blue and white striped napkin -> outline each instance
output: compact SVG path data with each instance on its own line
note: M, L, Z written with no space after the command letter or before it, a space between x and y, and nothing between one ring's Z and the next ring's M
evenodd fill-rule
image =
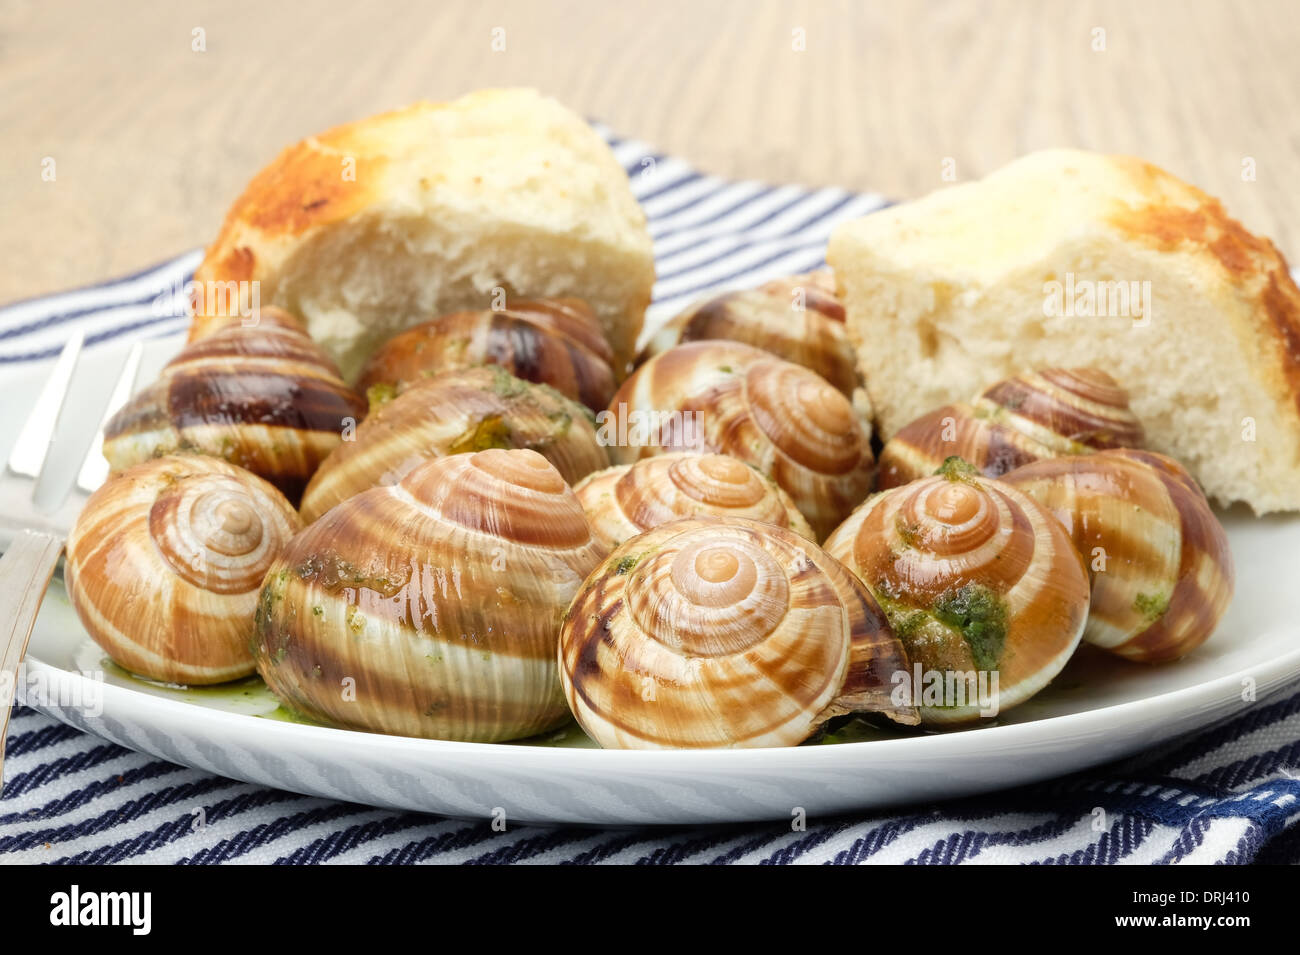
M453 821L307 797L217 777L123 749L19 706L10 725L0 817L0 862L303 863L905 863L1187 863L1300 862L1300 688L1297 683L1234 720L1097 771L979 798L809 823L806 831L794 832L788 823L614 831L518 827L495 833L487 822ZM650 321L672 314L706 289L743 286L822 265L826 240L834 226L886 204L879 195L724 181L597 126L613 147L650 219L659 275ZM0 307L0 365L54 356L72 328L84 329L90 346L118 338L181 336L186 325L176 294L202 257L197 250L108 284ZM194 828L194 806L204 807L206 826Z

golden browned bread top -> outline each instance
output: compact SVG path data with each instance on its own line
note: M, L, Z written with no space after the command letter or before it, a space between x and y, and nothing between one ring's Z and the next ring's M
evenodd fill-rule
M260 303L279 305L299 315L350 377L378 341L434 313L488 306L495 290L528 297L580 296L590 301L619 356L629 358L654 278L651 238L625 172L605 142L582 117L531 89L481 90L451 102L417 104L336 127L290 146L255 176L233 206L195 274L197 283L258 283ZM192 325L191 338L209 333L214 312L230 309L219 296L210 296Z
M1268 238L1255 235L1227 213L1220 201L1187 184L1187 193L1201 201L1193 206L1164 203L1128 206L1110 215L1109 223L1137 240L1164 251L1193 251L1212 258L1239 288L1243 302L1265 319L1278 339L1282 386L1288 391L1300 414L1300 294L1283 253ZM1148 162L1121 157L1141 167L1147 176L1169 176Z
M1181 460L1219 502L1248 501L1259 513L1300 508L1300 292L1279 249L1229 216L1219 201L1151 163L1130 157L1060 149L1029 154L977 182L961 184L837 227L826 256L840 283L848 312L847 325L881 430L887 437L922 415L1032 367L1087 364L1104 369L1129 391L1152 448Z
M422 102L335 127L285 148L273 162L256 175L230 209L218 237L209 248L195 278L252 279L264 273L277 259L275 244L346 219L375 204L388 204L400 197L422 204L453 195L462 210L490 211L504 219L561 221L568 226L609 242L638 241L646 219L629 189L608 188L612 184L624 186L625 174L597 134L575 113L530 89L481 90L451 102ZM541 178L557 184L549 194L537 196L508 192L509 187L534 185Z

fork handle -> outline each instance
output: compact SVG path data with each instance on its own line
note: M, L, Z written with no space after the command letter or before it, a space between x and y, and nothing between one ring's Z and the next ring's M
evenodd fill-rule
M0 786L3 779L4 751L10 715L17 689L18 673L40 606L64 545L63 537L40 532L23 531L0 558L0 607L6 615L0 619Z

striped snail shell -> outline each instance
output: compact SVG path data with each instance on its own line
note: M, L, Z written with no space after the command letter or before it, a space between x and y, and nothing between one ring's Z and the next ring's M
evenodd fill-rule
M1234 591L1234 566L1226 535L1199 486L1179 463L1161 454L1132 450L1112 450L1086 456L1071 456L1037 462L1011 472L1003 479L1049 509L1068 530L1092 572L1092 604L1084 637L1088 642L1131 660L1153 663L1180 658L1210 637L1227 609Z
M690 450L730 454L756 467L785 490L808 521L819 540L847 516L869 491L874 463L869 425L855 410L849 399L814 372L738 342L702 341L677 346L651 359L628 378L615 396L600 432L616 463L627 463L667 451Z
M464 311L445 315L410 329L392 338L367 361L357 387L364 393L375 387L399 389L412 382L438 373L486 364L500 365L519 378L547 385L596 411L605 407L616 389L612 351L592 309L578 298L518 300L501 310Z
M865 588L815 545L787 529L741 518L696 517L670 522L624 542L586 581L565 614L559 648L560 676L572 712L589 735L604 748L687 748L789 746L803 741L830 717L861 711L878 712L901 723L915 724L915 710L892 699L894 673L908 671L908 658Z
M1059 521L1026 494L999 481L986 479L959 459L952 459L934 476L873 496L827 539L826 549L864 582L881 605L919 672L913 684L923 723L958 724L1013 707L1042 689L1066 664L1081 638L1089 604L1089 581L1082 559Z
M88 500L68 538L65 580L70 600L87 631L113 661L133 673L166 683L213 684L248 676L255 670L249 647L258 595L263 576L280 550L301 525L291 505L272 484L218 459L199 455L172 455L149 460L109 478Z
M392 399L376 406L348 440L344 440L323 462L304 493L300 510L306 522L314 521L333 506L362 491L378 485L394 484L427 458L495 448L527 448L540 452L570 484L610 464L606 450L599 445L589 411L550 388L519 380L500 367L488 366L442 374L416 383Z
M588 476L574 488L597 538L611 549L629 538L667 522L700 514L753 519L789 528L802 537L813 540L812 530L786 493L773 482L742 461L726 455L682 452L647 458L630 465L615 466Z
M408 474L398 485L371 489L348 500L292 539L268 573L257 612L254 653L261 676L289 709L329 724L396 735L488 742L525 737L556 727L569 717L556 666L557 638L564 608L606 552L594 541L578 501L555 468L535 451L495 449L431 460Z
M1121 447L1141 447L1145 440L1142 426L1129 407L1128 395L1108 373L1094 368L1049 368L1001 381L982 391L971 404L959 403L940 408L902 428L886 443L881 455L878 489L885 490L931 474L950 456L960 457L989 477L997 477L1034 460Z
M639 364L681 343L719 338L749 344L816 372L849 397L859 385L854 351L845 331L845 309L836 296L835 280L828 268L813 272L776 279L753 289L727 292L696 303L669 321L653 335L639 357Z
M318 465L340 442L344 429L364 416L365 404L340 378L336 367L287 311L265 306L256 325L245 327L233 320L209 336L190 343L164 367L159 380L135 397L107 422L102 450L115 472L155 456L181 450L217 456L267 479L295 502Z

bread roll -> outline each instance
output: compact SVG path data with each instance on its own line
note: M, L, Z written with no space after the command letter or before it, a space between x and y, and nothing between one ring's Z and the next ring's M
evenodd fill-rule
M303 317L312 336L335 358L348 381L354 380L367 356L394 334L439 314L504 306L496 289L511 297L581 297L593 306L622 369L630 361L654 280L652 247L644 216L615 157L589 124L560 104L529 89L481 90L449 103L423 103L334 128L288 148L254 178L232 208L194 278L204 292L190 338L205 336L215 315L233 309L225 294L227 283L256 283L260 305L277 304ZM252 285L239 288L248 309Z
M1257 513L1300 509L1300 294L1278 249L1228 217L1220 202L1149 163L1127 157L1055 149L1029 155L978 182L956 186L838 227L827 254L845 298L848 327L884 438L919 416L1032 367L1091 365L1108 371L1129 393L1133 410L1146 428L1148 448L1179 459L1218 502L1247 501Z

